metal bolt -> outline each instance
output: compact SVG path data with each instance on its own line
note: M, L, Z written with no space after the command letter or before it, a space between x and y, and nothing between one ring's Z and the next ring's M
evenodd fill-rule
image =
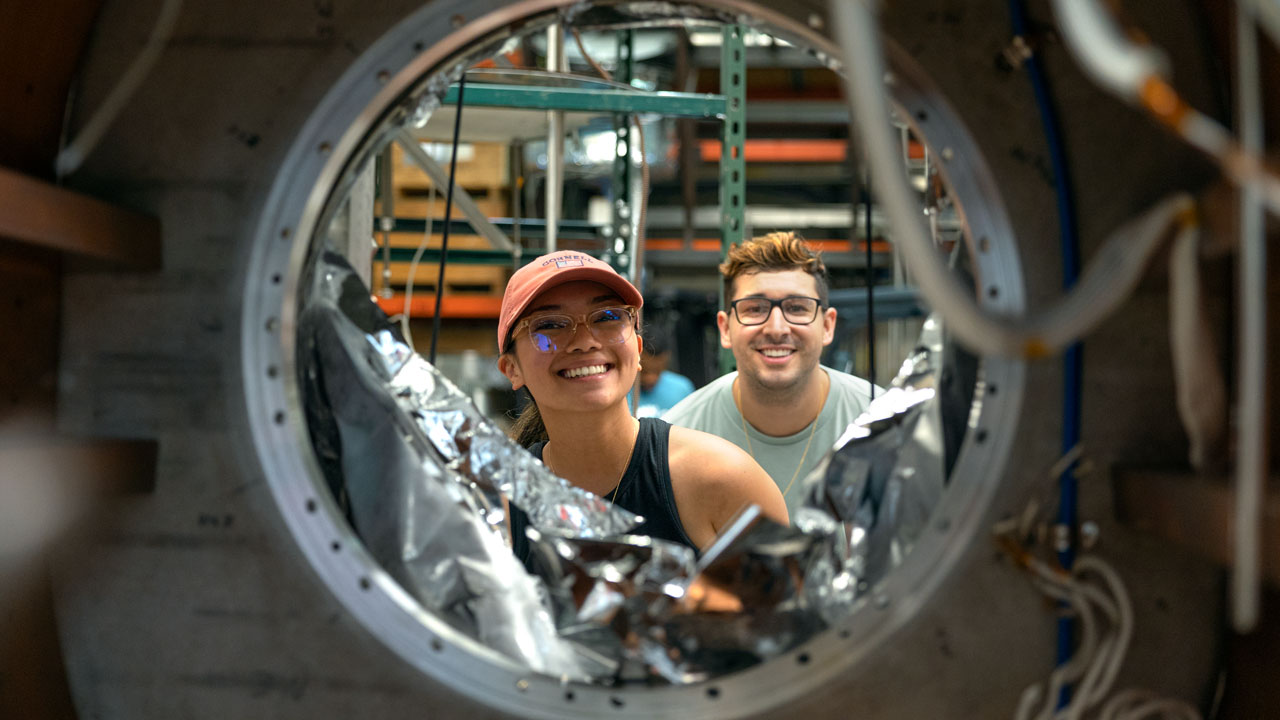
M1096 545L1100 538L1100 527L1095 521L1086 521L1081 524L1080 531L1080 542L1082 550L1090 550Z
M1058 523L1052 526L1053 547L1056 552L1067 552L1071 546L1070 542L1071 538L1070 528L1066 524Z

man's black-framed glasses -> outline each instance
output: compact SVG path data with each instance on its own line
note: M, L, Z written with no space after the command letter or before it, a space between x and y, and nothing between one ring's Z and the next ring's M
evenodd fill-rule
M636 308L630 305L600 308L583 315L570 315L554 313L543 313L530 316L519 322L512 332L512 338L517 337L526 327L532 345L535 350L546 353L555 352L572 342L581 324L599 341L606 344L620 344L630 339L635 330Z
M803 296L789 296L777 300L761 297L747 297L732 301L731 306L740 324L748 326L765 324L775 306L781 308L784 319L790 323L798 325L809 325L816 319L821 302L818 298Z

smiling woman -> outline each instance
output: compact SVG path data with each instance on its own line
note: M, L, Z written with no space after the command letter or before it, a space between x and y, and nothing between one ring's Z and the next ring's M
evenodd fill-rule
M607 264L581 252L563 251L538 258L514 274L505 291L499 324L500 368L515 390L526 389L531 397L514 430L515 437L551 469L570 482L644 518L634 533L683 544L696 550L705 549L742 509L757 504L768 517L785 524L788 516L781 495L768 476L744 451L710 434L671 426L654 418L635 419L626 402L639 370L642 341L636 333L636 312L644 303L639 292ZM512 516L513 547L522 559L528 560L527 517L518 510Z

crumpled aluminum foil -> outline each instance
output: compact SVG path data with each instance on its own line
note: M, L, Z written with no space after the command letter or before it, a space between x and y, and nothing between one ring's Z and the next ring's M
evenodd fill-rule
M368 338L376 352L387 387L400 406L409 413L439 459L463 481L481 490L491 510L484 518L509 541L501 500L503 496L526 511L535 529L558 531L585 538L600 538L624 533L643 521L638 516L558 477L485 418L467 395L385 328Z
M811 585L813 606L831 623L846 615L854 601L904 560L928 522L945 488L943 415L938 390L944 347L942 325L935 315L925 321L918 344L905 360L886 393L876 399L847 429L833 449L805 479L806 497L802 513L822 512L843 526L844 545L833 563L820 569L828 581Z
M330 417L317 410L313 421L322 428L336 422L340 443L313 428L317 449L341 447L340 486L349 499L349 517L371 551L426 607L483 642L540 671L570 678L617 684L635 682L692 683L753 665L792 649L847 614L864 591L902 561L923 528L944 487L943 444L935 381L942 359L942 328L930 318L918 346L890 387L849 429L806 481L809 497L787 528L771 522L754 507L746 508L698 558L689 548L655 539L623 535L638 518L556 477L491 424L453 384L407 347L382 316L333 297L350 293L353 285L329 266L300 325L311 330ZM531 520L529 572L510 554L504 498L526 510Z
M415 598L453 626L540 672L586 680L576 648L559 636L540 583L529 575L509 550L503 498L530 503L530 522L536 527L591 537L617 534L635 526L637 517L557 478L485 420L467 397L402 343L387 320L370 302L368 292L341 258L326 255L320 262L299 325L300 362L308 425L329 485L369 551Z

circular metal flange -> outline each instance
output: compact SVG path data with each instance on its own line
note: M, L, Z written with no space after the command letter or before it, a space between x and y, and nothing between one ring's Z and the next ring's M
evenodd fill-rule
M330 197L341 190L354 158L365 157L389 110L433 73L456 74L469 52L518 27L525 31L553 18L549 13L583 10L584 4L562 0L435 0L407 17L355 61L311 114L279 170L256 227L246 279L241 332L242 386L254 447L284 521L310 564L346 609L401 658L435 680L498 710L527 717L732 717L763 712L834 682L849 682L922 607L971 543L986 540L980 521L999 487L1020 409L1025 368L1020 361L986 358L969 428L946 495L912 553L843 622L790 653L744 671L689 686L615 689L571 683L536 674L457 632L425 610L372 560L336 509L322 479L303 424L295 366L295 326L301 267ZM902 113L943 160L941 173L965 220L974 268L988 306L1011 315L1024 309L1022 274L1008 219L994 181L957 116L904 54L894 51L888 60L893 73L891 92ZM690 8L763 29L812 49L819 58L838 58L837 48L823 33L825 4L708 0L698 3L646 3L655 13Z

